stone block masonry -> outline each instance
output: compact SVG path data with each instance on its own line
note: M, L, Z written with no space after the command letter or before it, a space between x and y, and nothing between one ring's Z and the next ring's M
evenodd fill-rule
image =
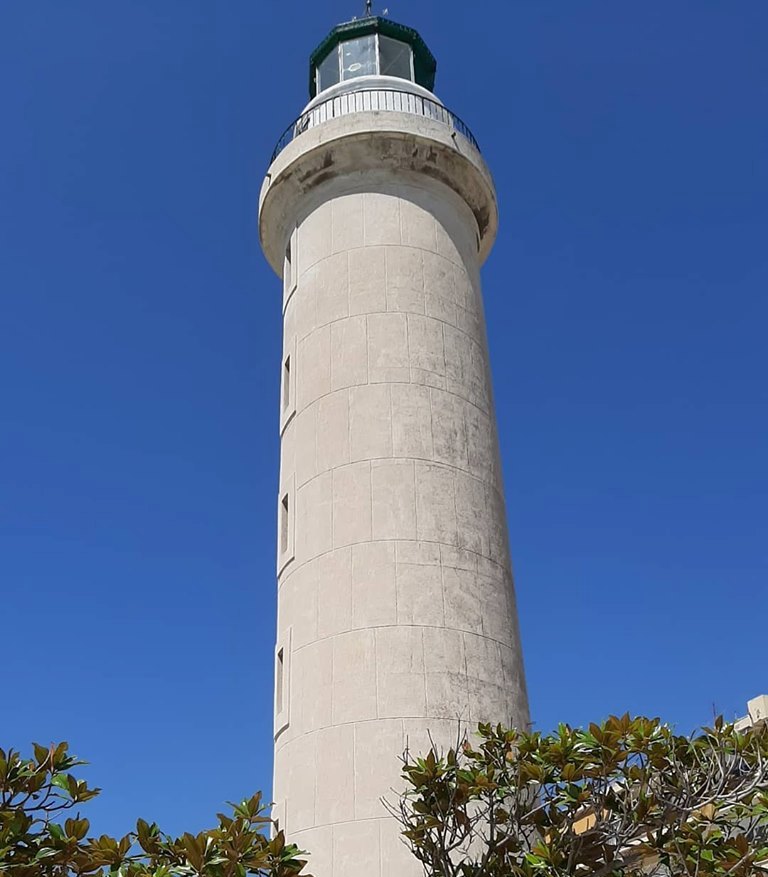
M527 724L528 711L511 568L479 271L495 227L495 202L489 176L475 148L459 142L434 122L412 133L413 144L431 143L422 160L396 145L413 126L413 116L361 113L302 134L276 159L262 193L261 236L267 254L283 253L284 299L280 477L277 556L278 598L274 790L275 814L291 840L312 853L310 871L318 877L404 877L421 874L380 801L398 787L401 751L427 749L430 736L447 746L455 742L459 728L481 721ZM459 168L453 186L436 177L429 164ZM492 217L482 229L477 216Z

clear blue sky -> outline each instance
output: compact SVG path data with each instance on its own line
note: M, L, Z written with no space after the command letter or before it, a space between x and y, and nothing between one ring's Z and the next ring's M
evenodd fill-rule
M4 0L0 4L0 293L0 615L3 660L0 745L66 738L93 763L88 775L107 790L93 810L98 830L125 831L138 814L176 830L202 827L222 802L270 785L280 287L259 252L256 229L257 192L275 139L306 102L307 55L333 25L362 11L362 0L225 0ZM713 704L731 717L768 686L768 351L768 53L766 0L645 2L538 0L388 0L392 17L419 28L438 59L437 92L472 128L496 177L503 223L484 278L513 553L533 715L541 729L626 710L659 714L685 728L710 718Z

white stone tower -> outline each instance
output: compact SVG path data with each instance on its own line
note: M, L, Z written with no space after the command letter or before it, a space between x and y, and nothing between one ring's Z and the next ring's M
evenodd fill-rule
M428 747L427 732L443 744L456 741L457 721L527 723L527 701L515 606L479 272L497 231L497 207L493 182L470 131L432 93L436 62L417 32L386 19L370 16L336 27L310 58L310 104L278 142L260 197L260 240L267 259L283 280L283 347L280 421L281 453L278 507L278 625L276 653L274 815L289 838L311 853L310 871L318 877L396 877L421 874L380 801L398 784L400 753Z

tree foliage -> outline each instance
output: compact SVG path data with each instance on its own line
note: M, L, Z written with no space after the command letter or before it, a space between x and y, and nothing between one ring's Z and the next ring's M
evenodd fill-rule
M296 877L302 873L305 864L297 847L286 844L282 831L270 838L267 832L271 824L259 794L232 807L232 815L219 814L216 828L175 838L162 833L156 824L139 819L135 830L122 837L89 837L89 820L80 816L79 808L100 793L73 775L72 770L85 763L70 754L66 742L46 747L35 744L33 758L23 758L17 751L0 751L0 876L5 877L67 877L72 874L87 877L247 877Z
M401 822L405 838L430 877L530 877L675 875L735 877L768 873L768 727L764 724L742 732L720 720L690 736L679 736L659 720L624 716L581 730L562 725L555 734L526 733L482 724L474 743L466 739L447 753L434 748L424 757L403 756L406 793L391 810Z

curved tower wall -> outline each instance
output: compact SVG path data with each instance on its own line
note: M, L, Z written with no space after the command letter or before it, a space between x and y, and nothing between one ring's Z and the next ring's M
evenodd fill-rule
M527 723L527 703L513 589L479 272L480 252L489 249L496 224L491 180L477 151L443 124L399 113L356 113L301 134L272 165L261 195L261 232L266 254L283 273L284 319L281 407L281 454L278 511L278 629L276 655L274 814L290 839L311 853L310 870L318 877L419 875L422 869L402 845L397 826L380 801L398 787L400 753L427 749L430 735L445 746L455 742L459 728L481 721Z

